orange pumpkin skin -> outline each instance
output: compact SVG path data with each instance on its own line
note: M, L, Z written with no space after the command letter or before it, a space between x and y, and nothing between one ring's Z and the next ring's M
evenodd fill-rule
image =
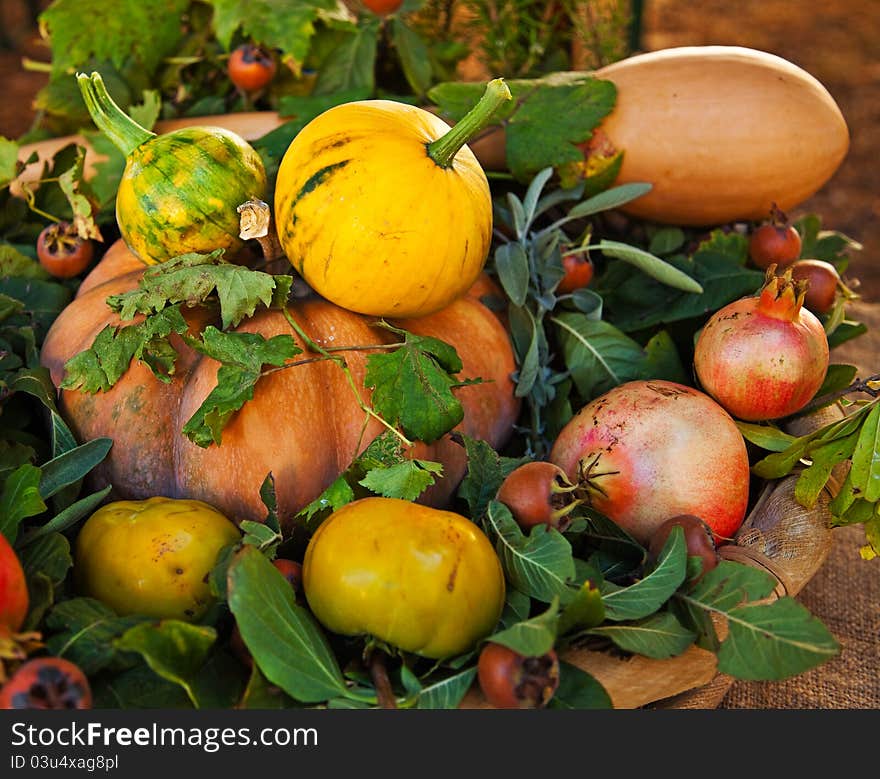
M77 391L61 391L61 411L80 441L107 435L115 440L109 456L94 472L95 485L113 484L115 498L140 499L155 495L201 499L235 520L262 520L266 515L258 490L269 471L274 475L280 516L287 521L326 488L348 466L355 454L364 419L339 368L325 360L272 373L259 381L253 397L223 429L221 445L202 449L179 432L213 387L219 363L197 354L180 342L175 345L182 356L170 384L159 383L145 366L135 362L111 390L93 395ZM508 335L494 314L473 297L465 296L435 314L395 323L413 332L440 338L455 346L465 366L461 376L485 378L488 382L455 390L466 412L458 431L500 448L510 436L520 407L509 377L515 366ZM104 303L108 295L135 288L144 267L128 252L115 246L107 251L109 270L100 262L93 272L102 283L85 278L80 295L59 316L46 337L41 356L57 387L63 378L65 361L89 346L103 326L119 321ZM370 325L371 320L316 297L290 304L289 311L314 341L325 346L378 344L396 341L396 335ZM447 502L465 473L464 449L446 436L430 445L416 444L412 456L444 463L444 476L423 498L434 506ZM263 311L239 325L238 330L273 335L293 332L280 311ZM344 353L357 385L362 387L368 352L354 351ZM205 325L211 313L203 309L183 309L193 328ZM372 419L364 432L362 448L385 428ZM362 398L369 401L369 390L363 389Z

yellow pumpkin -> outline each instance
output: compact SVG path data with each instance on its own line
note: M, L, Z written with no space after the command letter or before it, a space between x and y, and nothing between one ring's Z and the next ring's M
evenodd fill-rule
M360 101L336 106L314 119L294 139L282 159L276 182L275 214L280 242L293 266L319 294L345 309L375 316L417 317L438 311L465 293L478 277L486 261L492 237L492 205L488 183L478 160L464 143L484 126L500 103L511 96L506 85L500 80L492 81L482 102L451 130L443 120L421 108L385 100Z
M784 211L800 205L830 179L848 152L849 138L846 122L832 96L816 78L787 60L762 51L732 46L677 47L636 56L598 70L595 76L612 81L617 89L616 107L600 127L616 148L625 150L617 183L642 181L652 183L652 191L626 205L623 210L646 220L683 225L709 225L766 218L774 201Z

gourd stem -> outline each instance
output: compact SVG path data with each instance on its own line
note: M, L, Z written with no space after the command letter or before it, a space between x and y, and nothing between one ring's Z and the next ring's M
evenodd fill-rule
M483 95L477 104L443 136L427 145L428 156L442 168L450 168L455 156L462 147L482 130L490 122L501 105L512 98L511 91L503 79L499 78L489 82Z
M93 72L90 76L79 72L76 77L86 106L96 126L126 157L140 145L156 136L129 117L112 99L99 73Z

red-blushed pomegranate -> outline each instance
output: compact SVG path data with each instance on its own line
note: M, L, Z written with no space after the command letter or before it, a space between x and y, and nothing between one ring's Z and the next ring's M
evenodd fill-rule
M819 319L803 306L806 285L792 281L790 270L781 278L768 273L768 280L758 296L741 299L722 308L711 317L701 332L695 348L694 366L701 386L733 416L746 421L761 421L786 417L800 410L812 399L824 380L829 363L829 349L826 334Z
M731 538L743 521L748 501L749 465L745 443L730 415L711 398L694 388L661 379L623 383L583 407L559 433L548 459L561 466L571 481L578 482L592 506L620 525L642 543L647 543L655 529L669 517L692 513L704 519L718 538Z

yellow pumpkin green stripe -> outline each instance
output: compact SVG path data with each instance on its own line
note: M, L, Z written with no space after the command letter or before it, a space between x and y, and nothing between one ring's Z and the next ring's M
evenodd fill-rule
M117 194L116 214L122 238L134 254L147 264L154 264L188 252L206 253L221 248L231 253L240 248L238 206L248 200L265 198L267 189L266 173L259 154L238 135L220 128L201 126L188 127L160 136L151 133L128 117L109 96L99 73L77 75L79 86L95 125L126 155L126 164Z

